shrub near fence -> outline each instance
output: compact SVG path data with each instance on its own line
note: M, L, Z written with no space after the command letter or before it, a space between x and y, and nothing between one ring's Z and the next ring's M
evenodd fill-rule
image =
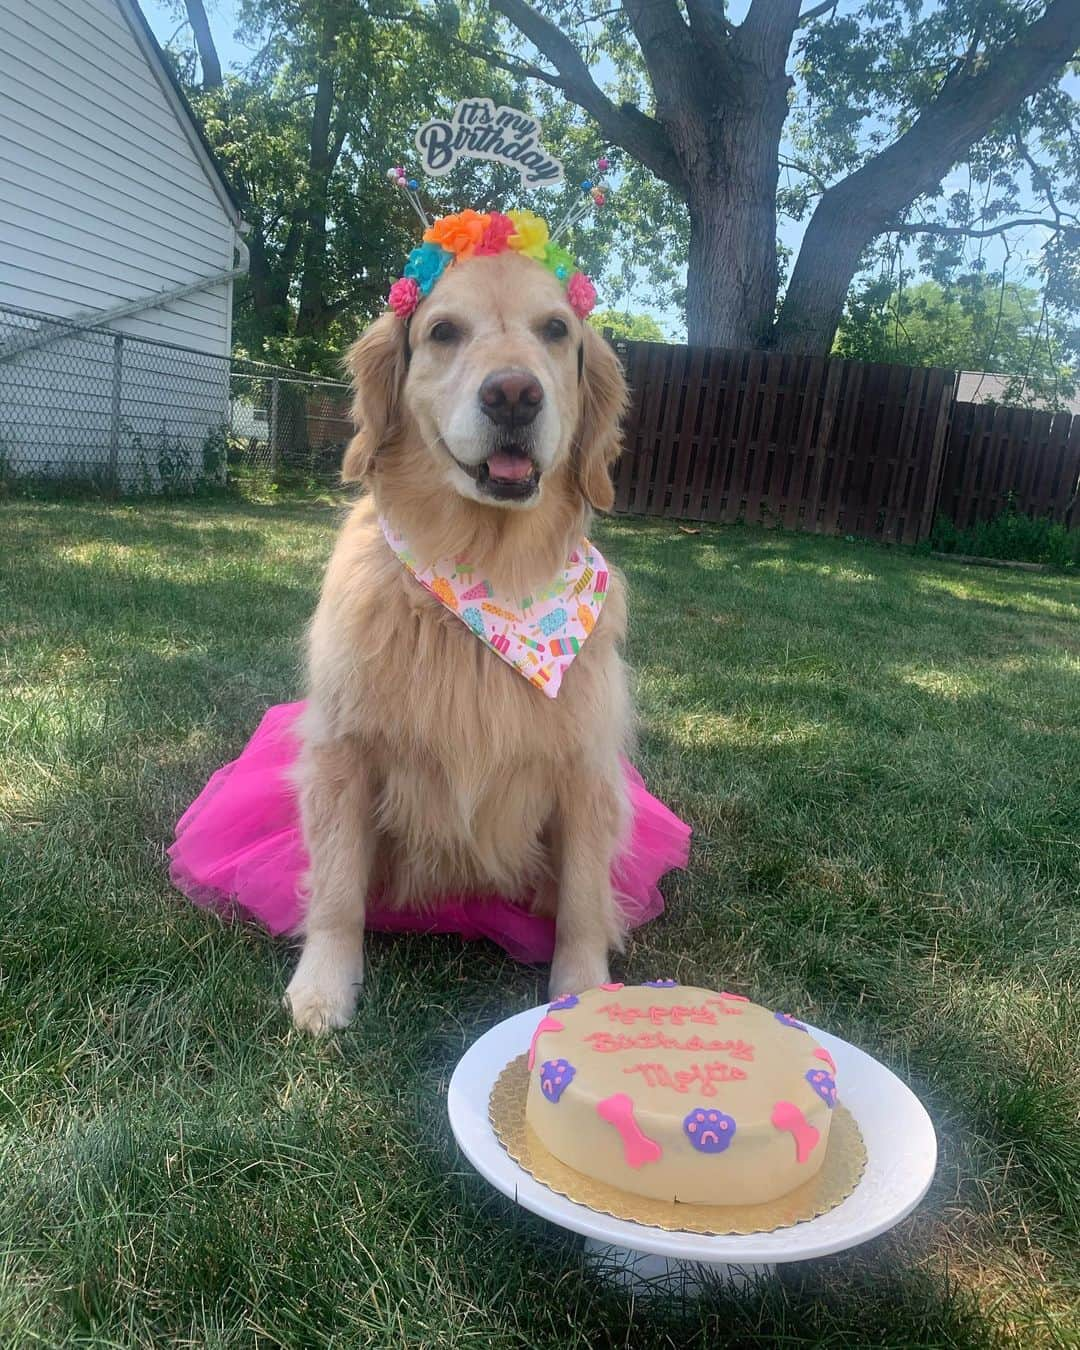
M625 425L627 451L615 469L616 510L625 513L730 523L742 520L826 533L846 533L911 544L929 536L937 510L968 522L997 514L1011 494L1019 509L1067 523L1076 514L1075 491L1080 465L1080 417L955 402L956 372L756 351L736 351L617 340L633 395Z

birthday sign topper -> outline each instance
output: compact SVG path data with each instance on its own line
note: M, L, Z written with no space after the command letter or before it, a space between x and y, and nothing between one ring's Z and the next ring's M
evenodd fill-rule
M546 151L541 142L541 127L538 120L513 108L495 105L492 99L463 99L457 106L451 120L431 119L417 131L415 143L423 158L424 172L436 177L448 174L460 158L477 158L497 162L518 170L524 187L551 186L563 181L563 164Z

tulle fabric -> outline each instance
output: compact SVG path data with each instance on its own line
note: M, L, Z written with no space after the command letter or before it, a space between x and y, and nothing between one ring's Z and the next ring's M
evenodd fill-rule
M216 771L177 824L175 839L169 850L171 882L193 902L234 916L256 920L274 934L295 932L303 916L299 882L307 866L294 790L287 776L299 750L295 725L304 705L302 701L271 707L239 757ZM442 898L422 914L393 910L376 896L368 898L366 928L382 932L456 933L467 939L488 938L503 947L512 958L525 963L550 961L554 946L554 922L498 895L463 895ZM629 844L613 870L613 884L628 927L644 924L662 912L665 904L656 884L667 871L686 866L691 829L648 792L634 767L624 764L633 811L633 826Z

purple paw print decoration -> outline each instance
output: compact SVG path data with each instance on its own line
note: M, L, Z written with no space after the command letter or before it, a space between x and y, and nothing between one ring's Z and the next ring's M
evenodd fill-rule
M683 1128L692 1146L699 1151L712 1154L723 1152L728 1148L736 1132L736 1121L730 1116L716 1109L697 1107L684 1118Z
M551 1102L557 1103L576 1073L574 1068L565 1058L543 1062L540 1071L540 1084L543 1095Z
M666 988L677 987L678 983L675 979L662 979L644 982L646 987Z
M784 1025L801 1031L806 1032L806 1027L797 1021L789 1014L777 1012L774 1015L777 1021Z
M577 1005L579 1000L578 996L574 994L564 994L553 1001L548 1008L548 1013L568 1009Z
M837 1090L835 1079L829 1072L823 1069L810 1069L805 1076L806 1080L814 1091L827 1105L831 1109L836 1106Z

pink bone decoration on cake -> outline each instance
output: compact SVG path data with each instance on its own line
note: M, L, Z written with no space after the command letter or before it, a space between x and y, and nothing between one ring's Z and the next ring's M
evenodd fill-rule
M548 1032L556 1032L564 1029L564 1024L557 1018L550 1016L545 1016L540 1022L533 1034L530 1044L528 1055L527 1067L531 1072L535 1063L537 1042L540 1036Z
M623 1093L617 1093L597 1103L596 1109L601 1118L614 1126L622 1138L625 1160L628 1166L636 1169L650 1162L657 1161L662 1155L662 1149L659 1144L642 1133L634 1117L633 1103L630 1097Z
M826 1062L834 1074L837 1072L835 1063L829 1052L823 1048L819 1047L813 1050L814 1056Z
M808 1122L800 1109L789 1101L780 1101L774 1105L771 1116L771 1123L779 1130L790 1132L793 1136L796 1149L796 1161L801 1164L807 1161L820 1138L820 1134L817 1128Z

